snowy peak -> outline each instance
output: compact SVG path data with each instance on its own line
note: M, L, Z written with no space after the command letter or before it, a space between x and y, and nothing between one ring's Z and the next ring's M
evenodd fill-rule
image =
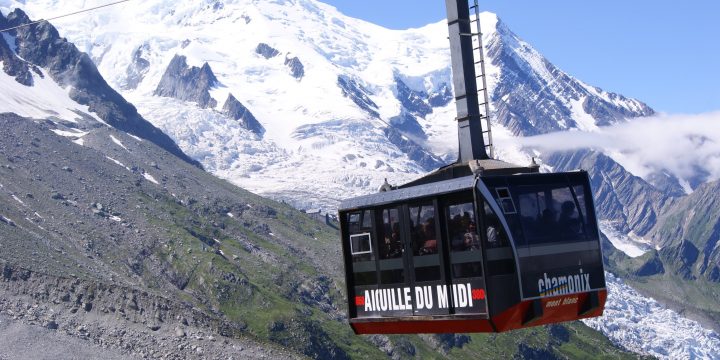
M140 116L135 108L107 84L90 58L65 39L60 37L55 27L48 22L41 22L36 24L19 28L3 35L0 47L0 61L4 62L2 77L14 77L14 81L3 81L0 87L0 97L5 99L0 108L0 112L14 112L22 116L53 120L61 132L80 133L99 126L108 125L142 138L148 139L188 162L198 163L185 155L170 138ZM21 9L14 9L6 18L0 14L3 23L8 26L16 26L31 23L30 19Z
M495 32L487 40L487 53L498 72L492 96L497 112L497 120L517 135L527 136L569 129L590 130L620 122L633 118L653 115L654 111L642 102L590 86L565 73L552 64L530 45L513 33L503 22L496 18Z
M386 178L393 183L403 183L456 158L458 149L446 20L415 29L391 30L343 15L333 7L313 0L283 1L236 0L174 3L166 0L150 0L130 6L118 5L121 9L101 9L60 24L64 33L89 53L105 77L141 108L143 115L166 132L215 173L255 192L281 197L301 207L333 209L338 203L338 193L348 197L374 191ZM494 14L483 12L481 18L488 57L488 80L497 120L496 133L511 136L537 134L562 129L589 128L652 112L640 103L592 88L561 72L509 30ZM40 18L64 9L54 0L40 0L23 6ZM287 181L287 171L297 172L298 163L303 170L322 175L325 181ZM229 109L227 100L230 96L243 106ZM211 77L200 70L209 68L220 85L214 86ZM515 156L512 150L500 154L519 158L525 164L525 155ZM90 0L85 6L100 5L100 0ZM304 205L308 199L317 197L321 200ZM237 120L240 113L253 116L245 118ZM346 175L338 180L338 170ZM186 128L193 123L198 130Z

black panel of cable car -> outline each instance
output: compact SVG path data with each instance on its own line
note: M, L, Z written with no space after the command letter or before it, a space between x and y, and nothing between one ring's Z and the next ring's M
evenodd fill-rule
M353 212L347 214L348 234L350 245L350 252L352 257L353 283L357 286L372 285L377 283L377 277L375 259L373 251L371 210Z
M588 201L591 197L586 173L577 172L560 174L538 174L531 178L517 177L489 178L483 180L493 190L497 203L503 203L503 214L512 228L514 241L518 256L518 263L521 271L522 293L524 298L530 298L552 294L560 294L604 288L604 277L601 252L594 209ZM565 283L570 276L576 282L579 278L582 282ZM560 279L564 284L558 285L554 279Z

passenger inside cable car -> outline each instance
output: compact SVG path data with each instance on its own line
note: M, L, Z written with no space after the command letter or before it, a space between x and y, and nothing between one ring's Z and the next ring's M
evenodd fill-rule
M446 321L475 319L475 325L443 328L473 331L500 331L542 323L593 316L599 311L606 295L597 227L586 172L558 174L519 174L508 176L469 177L393 191L393 198L381 193L345 201L341 210L341 229L350 246L348 254L348 284L351 288L351 322L359 333L371 322L433 320L442 319ZM545 308L547 297L570 294L572 307ZM418 332L402 328L386 328L382 332ZM450 190L437 193L438 185ZM480 326L480 318L487 324Z

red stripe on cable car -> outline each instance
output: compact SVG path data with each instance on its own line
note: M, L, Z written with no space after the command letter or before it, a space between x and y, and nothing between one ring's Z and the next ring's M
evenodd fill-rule
M351 324L356 334L409 334L432 333L462 333L485 332L494 332L488 320L477 320L434 320L412 321L384 322L360 322Z
M478 319L452 320L407 320L395 321L389 320L373 322L358 321L354 322L351 319L351 326L357 334L406 334L429 333L447 333L500 332L540 325L588 318L602 315L607 296L607 290L598 290L598 307L582 315L578 315L581 308L591 293L582 293L558 296L540 299L544 313L539 319L523 325L523 320L533 301L522 302L512 307L492 318L492 323L496 325L494 330L489 320ZM484 291L473 294L473 296L485 296Z
M579 315L580 308L589 297L591 293L582 293L544 298L540 300L543 311L542 317L527 324L523 324L524 317L532 305L532 301L526 301L512 307L496 316L492 317L492 320L499 332L539 325L569 321L598 316L601 316L607 296L607 290L598 290L598 308L583 315ZM577 299L573 302L571 299Z

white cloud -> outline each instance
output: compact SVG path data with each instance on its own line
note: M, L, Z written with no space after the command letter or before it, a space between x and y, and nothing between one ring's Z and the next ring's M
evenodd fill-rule
M566 131L518 139L523 146L538 149L545 153L551 152L590 148L601 151L612 157L633 174L643 177L655 171L667 171L681 179L688 180L699 177L706 181L720 179L720 111L707 113L690 115L661 115L652 117L635 119L628 122L609 127L604 127L594 131Z

